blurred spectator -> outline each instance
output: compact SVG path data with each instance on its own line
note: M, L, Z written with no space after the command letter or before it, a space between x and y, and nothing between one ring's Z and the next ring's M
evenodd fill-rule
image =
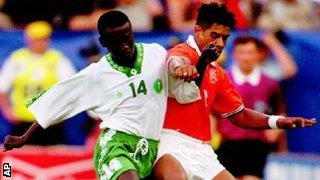
M280 80L287 79L292 77L297 74L297 69L296 65L294 61L283 45L282 45L272 33L264 33L262 36L262 41L257 41L257 45L259 50L258 52L260 57L260 66L263 73L269 77L278 81Z
M235 28L238 29L247 29L251 27L251 22L250 24L252 14L251 13L251 0L224 0L225 3L228 9L235 15L236 23Z
M259 56L258 40L250 36L239 36L234 41L232 53L235 63L227 73L235 88L242 98L246 107L253 109L262 113L283 115L285 111L282 97L277 82L269 78L263 73L259 67ZM262 131L243 129L232 124L227 119L217 120L217 128L221 135L222 139L222 143L217 151L218 158L223 165L235 176L239 179L258 179L262 178L267 156L271 149L273 148L277 149L277 144L283 136L283 131L279 130L268 130ZM281 149L283 152L286 148L282 140Z
M200 7L200 0L166 0L167 4L167 10L170 27L172 30L177 31L190 31L194 25L195 24L195 20L198 7Z
M2 13L2 8L5 2L5 0L0 0L0 10L1 8L0 15L0 29L5 29L12 28L13 26L13 24L9 16L3 12Z
M116 6L115 10L118 10L123 12L128 15L129 18L131 22L133 30L136 31L149 31L153 29L153 22L154 18L161 15L164 11L164 10L161 3L157 0L116 0Z
M169 38L168 36L166 49L170 49L176 45L182 43L183 42L182 38L181 38L177 36L170 36Z
M54 49L48 48L48 45L52 30L51 26L47 23L43 21L37 21L27 25L25 32L25 39L26 47L14 51L5 62L1 70L0 79L0 105L3 117L12 124L12 134L19 135L23 134L34 121L35 119L25 106L30 99L35 95L44 91L57 81L73 74L75 71L72 65L66 57L60 52ZM40 144L45 145L63 143L62 129L60 125L59 125L40 135L43 138L32 138L29 144Z
M71 15L71 16L68 20L67 25L68 29L73 30L95 30L97 22L100 16L101 15L105 12L114 8L115 8L116 4L115 0L110 0L106 1L102 0L94 0L96 1L91 1L92 3L92 8L91 8L86 11Z
M68 28L72 30L92 30L96 28L96 24L98 19L100 15L109 10L113 9L121 11L127 14L131 22L134 31L149 31L153 29L153 22L154 18L163 15L163 8L161 3L157 0L117 0L105 1L101 0L96 2L95 8L89 13L81 15L76 15L70 18L68 24Z
M287 30L295 30L308 29L319 28L319 18L316 14L315 2L311 0L280 0L278 1L273 0L265 2L265 3L261 14L257 21L257 27L273 31L280 29Z

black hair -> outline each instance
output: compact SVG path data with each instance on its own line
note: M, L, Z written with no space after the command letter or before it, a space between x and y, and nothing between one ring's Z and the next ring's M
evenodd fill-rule
M233 13L227 10L226 6L224 4L220 4L213 2L214 3L205 4L205 3L201 5L198 11L198 13L196 21L196 25L198 25L202 27L203 29L207 29L208 28L215 23L217 23L217 24L229 27L231 29L233 29L235 25L235 21Z
M250 43L254 43L257 49L262 49L267 48L265 44L263 42L256 38L252 36L248 35L240 35L236 37L233 42L233 48L237 45Z
M100 17L97 24L97 28L100 35L103 35L106 28L112 28L119 27L127 23L128 21L130 24L129 18L123 12L117 11L109 11L100 16Z

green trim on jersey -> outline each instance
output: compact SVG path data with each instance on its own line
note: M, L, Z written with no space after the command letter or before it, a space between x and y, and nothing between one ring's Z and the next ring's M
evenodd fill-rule
M137 51L137 55L134 63L133 68L131 68L124 66L119 65L115 62L113 60L110 54L110 53L106 55L106 59L111 66L116 70L127 75L127 77L130 77L141 73L141 69L143 58L143 46L144 45L136 43L135 46Z
M39 98L48 90L46 89L44 90L43 90L37 94L35 95L29 100L28 101L25 106L28 108L31 104L32 104Z

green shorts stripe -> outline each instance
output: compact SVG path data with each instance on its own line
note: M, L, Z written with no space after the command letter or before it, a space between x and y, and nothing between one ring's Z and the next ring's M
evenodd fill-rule
M128 170L135 170L140 178L144 178L150 174L152 169L153 164L156 158L158 143L160 142L155 140L150 139L146 139L141 137L110 129L106 129L101 132L97 141L94 152L94 164L97 175L99 179L116 179L124 172Z

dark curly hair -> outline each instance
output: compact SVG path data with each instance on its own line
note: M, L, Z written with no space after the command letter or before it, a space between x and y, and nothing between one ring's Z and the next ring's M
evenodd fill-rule
M198 15L196 21L196 25L198 25L202 27L203 29L207 29L208 28L215 23L225 26L230 27L230 29L233 29L235 25L235 21L234 16L231 12L227 10L226 6L223 4L214 3L210 3L208 4L202 4L200 8L199 7Z

